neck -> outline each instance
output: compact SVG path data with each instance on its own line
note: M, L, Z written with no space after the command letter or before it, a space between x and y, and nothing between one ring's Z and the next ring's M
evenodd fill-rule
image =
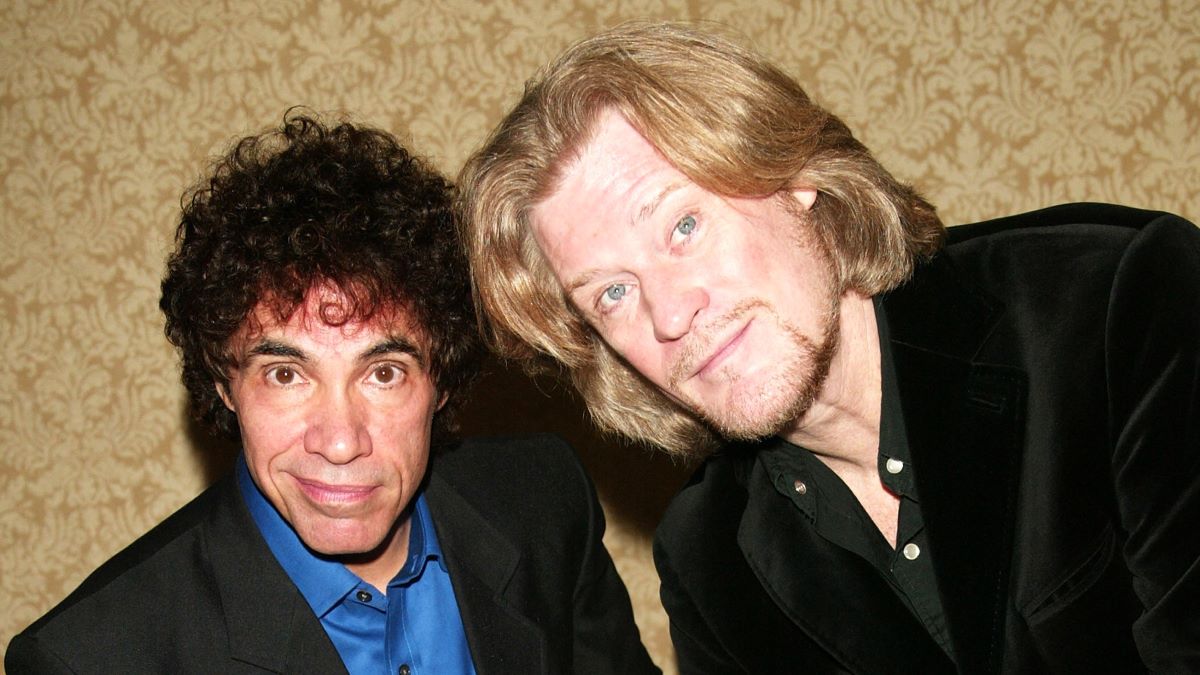
M841 339L822 390L811 408L784 437L793 443L807 448L845 483L889 544L895 547L899 498L884 487L878 474L879 428L882 395L881 356L874 306L870 298L849 292L842 300L839 318Z
M371 552L344 556L340 558L345 567L381 593L386 593L388 583L399 573L407 558L411 523L411 517L401 519L381 545Z
M873 474L877 471L877 463L881 401L881 356L874 306L871 298L849 290L842 298L839 313L840 340L823 387L813 404L791 429L781 434L788 441L807 448L833 468L838 474L862 472Z

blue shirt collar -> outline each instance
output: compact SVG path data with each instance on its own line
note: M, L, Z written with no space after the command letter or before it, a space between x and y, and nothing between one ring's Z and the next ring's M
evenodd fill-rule
M266 498L251 477L243 456L239 455L235 469L237 485L252 518L275 557L295 584L318 618L322 617L364 582L341 563L320 555L307 548L293 529ZM445 571L443 557L425 498L422 491L417 493L410 511L410 534L407 562L388 586L407 584L420 577L428 561L433 559Z

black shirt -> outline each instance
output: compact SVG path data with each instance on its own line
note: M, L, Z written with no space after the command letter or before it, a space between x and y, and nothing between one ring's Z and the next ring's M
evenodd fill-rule
M824 539L865 559L877 570L945 652L953 659L953 652L935 577L914 478L915 469L911 461L894 373L885 317L877 300L876 313L880 336L882 388L878 469L884 487L900 498L895 549L890 545L845 483L826 465L808 450L779 439L767 443L758 456L777 490L800 510Z

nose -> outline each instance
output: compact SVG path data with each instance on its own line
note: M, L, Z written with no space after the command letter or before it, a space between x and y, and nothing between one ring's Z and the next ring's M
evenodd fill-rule
M644 279L642 285L643 301L647 306L656 339L661 342L668 342L680 339L692 329L696 316L709 305L709 297L707 291L699 284L689 281L679 275L666 275L648 287Z
M317 400L317 407L312 414L304 438L305 447L308 452L321 455L329 462L335 464L346 464L361 456L370 454L372 448L370 435L367 428L364 402L357 399L353 392L331 391Z

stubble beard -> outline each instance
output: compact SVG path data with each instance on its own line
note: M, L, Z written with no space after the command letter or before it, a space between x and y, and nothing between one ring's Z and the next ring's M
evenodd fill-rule
M737 373L726 373L727 398L716 406L707 408L694 403L689 407L719 434L729 440L752 441L774 435L793 425L809 411L823 388L839 343L839 325L840 297L834 293L828 304L819 335L807 335L794 325L784 320L767 307L789 339L793 348L787 357L762 385L749 390L739 387L741 376ZM765 303L757 301L731 312L730 321L755 307L763 307Z

